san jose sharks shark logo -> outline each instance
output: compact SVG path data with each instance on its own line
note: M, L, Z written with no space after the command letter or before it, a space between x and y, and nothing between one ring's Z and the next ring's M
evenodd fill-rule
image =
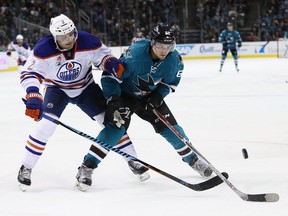
M133 81L134 85L139 91L137 94L138 95L142 95L142 96L146 95L151 92L150 86L154 86L155 84L153 79L151 75L149 74L147 74L147 76L148 80L145 80L139 76L137 76L137 83Z

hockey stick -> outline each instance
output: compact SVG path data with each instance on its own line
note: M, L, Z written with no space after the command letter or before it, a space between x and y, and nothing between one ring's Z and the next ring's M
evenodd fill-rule
M62 122L51 117L43 113L42 117L58 125L60 125L69 130L83 137L100 145L106 149L111 150L131 160L137 161L139 162L148 168L170 179L191 189L195 191L203 191L214 187L224 182L217 176L214 177L206 181L195 184L192 184L185 181L176 177L157 168L133 156L122 151L115 147L113 147L96 139L89 135L63 123ZM224 179L228 178L228 174L224 172L220 174Z
M264 44L259 44L261 45L257 44L259 45L251 44L245 44L247 43L242 44L242 46L247 47L249 46L254 47L259 47L257 46L263 47L267 46L270 42L271 41L266 41L266 43Z
M276 193L253 194L248 194L244 193L239 190L227 179L203 156L192 144L191 142L185 139L175 127L167 120L165 118L158 110L154 109L153 108L153 113L174 133L179 139L187 145L201 158L205 161L207 162L207 163L210 167L231 189L243 200L247 201L264 202L275 202L279 200L279 195Z

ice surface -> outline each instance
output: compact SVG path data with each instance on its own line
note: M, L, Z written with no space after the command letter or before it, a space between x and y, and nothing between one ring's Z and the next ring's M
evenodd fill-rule
M24 106L20 98L26 95L19 84L18 72L0 73L1 129L0 159L1 163L0 182L0 216L60 216L67 215L146 216L150 215L169 216L250 216L254 215L269 216L287 216L288 198L288 85L285 81L288 77L288 59L239 59L240 72L236 73L232 59L227 59L222 72L218 72L220 60L185 61L185 68L182 80L175 93L167 97L166 101L193 144L218 170L228 172L230 176L229 181L246 194L273 192L280 194L280 201L276 203L257 203L243 201L225 184L203 192L195 192L157 173L150 171L151 178L147 182L140 183L129 169L125 161L112 151L95 171L93 177L93 185L89 191L81 192L74 188L76 171L89 147L91 142L59 126L47 145L44 153L32 173L32 185L25 193L19 190L16 178L23 156L26 139L35 122L24 115ZM149 124L134 116L128 132L133 140L140 159L182 179L189 182L199 182L205 180L184 163L168 143L154 131ZM96 136L101 128L75 106L69 104L60 121L91 135ZM241 148L247 148L249 159L243 159ZM99 72L95 71L96 81L99 77Z

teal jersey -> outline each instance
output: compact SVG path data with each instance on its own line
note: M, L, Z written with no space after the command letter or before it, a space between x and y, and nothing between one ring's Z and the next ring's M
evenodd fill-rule
M219 37L219 42L223 43L226 42L227 42L227 47L225 48L231 49L235 49L236 47L236 43L241 43L242 41L241 37L239 33L239 32L234 30L230 31L227 29L226 29L222 31ZM224 44L223 45L224 47Z
M104 96L107 98L114 94L121 96L122 91L141 100L151 93L153 91L157 91L161 94L163 98L171 92L174 92L180 81L182 72L184 67L182 59L177 50L175 50L168 54L166 58L154 63L149 53L150 51L150 40L143 40L131 45L122 55L120 59L125 63L125 69L120 78L116 78L110 75L103 75L101 80Z

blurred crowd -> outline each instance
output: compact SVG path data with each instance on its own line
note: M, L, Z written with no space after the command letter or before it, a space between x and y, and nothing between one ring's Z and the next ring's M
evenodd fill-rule
M0 5L0 49L5 50L8 43L15 38L16 34L22 34L28 42L32 48L38 40L49 32L45 31L49 26L50 18L62 13L70 17L80 29L89 31L94 34L96 34L109 46L123 45L124 46L130 45L132 39L140 30L145 37L149 38L150 29L158 23L170 24L175 32L177 42L181 44L181 33L186 29L180 29L184 26L183 9L183 0L145 0L141 1L135 0L90 0L84 1L62 0L1 0ZM190 15L195 17L194 29L201 30L199 37L199 42L217 42L219 33L224 29L228 21L233 22L238 31L242 28L250 28L251 30L247 39L252 41L263 40L275 40L279 37L283 37L288 25L288 0L266 0L260 1L260 12L259 16L251 26L247 26L247 14L251 1L247 0L195 0L196 7L195 11L189 11ZM79 14L79 10L84 11L91 23L80 22ZM33 28L20 24L24 21L35 25L42 26L42 28Z
M288 32L288 1L286 0L267 0L263 2L263 3L261 18L259 22L260 26L260 32L261 39L266 41L271 40L276 40L280 37L284 37L285 32Z
M86 13L91 21L89 24L82 22L80 28L82 30L86 30L99 36L108 46L125 45L130 45L132 39L136 32L141 31L145 37L149 37L151 27L160 22L171 25L179 22L176 14L179 14L178 9L178 0L149 0L145 1L131 0L94 0L80 1L76 1L54 0L2 0L0 3L0 49L3 49L17 34L21 33L32 47L41 37L48 33L36 28L32 30L28 28L16 26L15 18L19 18L26 21L48 28L50 19L52 17L62 13L68 16L75 22L76 26L80 25L79 14L79 8ZM179 28L175 28L176 35L178 34Z
M217 42L220 33L226 26L228 22L234 23L235 28L240 28L245 26L245 14L247 14L247 9L249 6L249 0L199 0L197 7L197 16L199 25L197 26L202 29L203 35L203 42Z
M260 41L277 40L277 38L282 37L288 29L288 0L261 0L259 6L256 11L252 11L257 17L254 21L252 26L247 26L247 14L252 1L246 0L199 0L197 7L197 17L199 25L197 26L202 30L203 36L203 42L217 42L219 34L226 26L227 22L233 23L235 28L239 30L246 28L252 28L248 35L245 39L249 41Z
M28 28L20 24L17 25L17 20L22 20L31 23L35 25L42 26L45 28L49 28L50 19L52 16L57 15L62 12L60 7L59 7L53 2L49 0L1 0L0 7L0 50L6 49L11 40L14 40L17 34L22 34L29 43L31 47L42 37L47 34L47 31L44 32L41 28Z
M117 1L113 0L99 1L92 0L88 1L82 1L78 7L92 15L93 19L94 33L106 32L108 39L106 43L111 46L116 45L129 45L136 32L141 31L145 37L149 37L151 28L158 23L162 23L171 25L175 22L179 22L177 15L179 15L179 0L146 0L141 1L135 0L127 0Z

